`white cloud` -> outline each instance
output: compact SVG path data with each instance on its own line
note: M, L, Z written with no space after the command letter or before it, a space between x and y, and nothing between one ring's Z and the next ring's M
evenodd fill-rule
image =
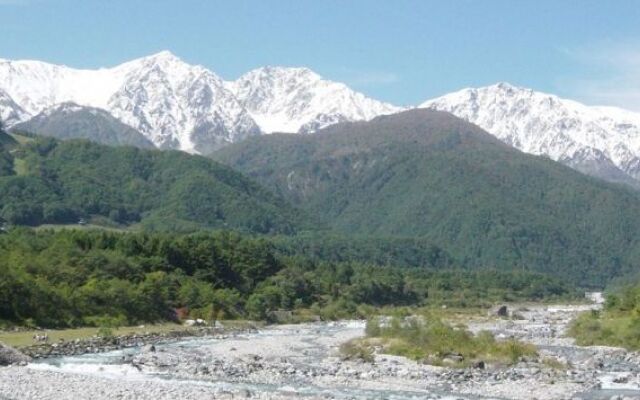
M624 108L640 111L640 44L603 42L599 44L578 49L566 50L562 52L584 66L588 73L574 77L560 80L559 85L573 96L589 104L598 105L612 105Z

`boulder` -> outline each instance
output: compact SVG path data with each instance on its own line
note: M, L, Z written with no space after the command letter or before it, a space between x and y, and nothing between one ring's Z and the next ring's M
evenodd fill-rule
M486 367L486 365L484 361L478 361L473 364L473 366L474 368L479 369L485 369Z
M143 347L143 351L146 352L156 352L156 349L154 345L152 344L148 344Z
M489 313L490 316L507 317L509 316L509 312L507 307L506 305L502 305L500 306L494 307Z
M32 359L19 351L9 346L0 343L0 366L5 366L9 365L29 362Z

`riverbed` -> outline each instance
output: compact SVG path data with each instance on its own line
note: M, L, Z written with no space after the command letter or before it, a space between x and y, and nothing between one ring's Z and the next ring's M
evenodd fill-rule
M536 306L518 307L518 319L474 318L466 322L471 331L491 330L498 338L515 337L538 345L540 356L534 359L526 359L510 367L488 366L484 368L452 369L421 364L401 357L377 354L374 363L341 360L339 344L364 334L364 321L348 321L267 327L261 330L182 340L175 342L98 354L40 360L23 367L0 368L0 399L233 399L251 398L258 399L493 399L583 399L640 398L640 358L637 353L606 347L579 347L563 334L568 324L578 313L594 307L589 305Z

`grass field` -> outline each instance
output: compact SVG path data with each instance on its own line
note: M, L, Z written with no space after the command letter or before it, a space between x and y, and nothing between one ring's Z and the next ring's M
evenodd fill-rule
M572 324L569 330L569 335L575 338L577 344L584 346L599 345L623 347L629 350L640 350L640 319L637 314L630 312L585 312L578 317Z
M99 328L95 327L85 327L83 328L78 328L59 330L32 330L16 332L6 331L0 331L0 342L18 348L38 344L32 339L35 334L41 335L47 332L51 344L62 339L66 341L91 338L97 334ZM195 331L197 328L190 327L175 323L164 323L162 324L155 324L125 327L116 328L110 329L115 336L152 333L157 334L173 332L190 331ZM225 329L232 330L245 329L262 325L259 323L243 320L232 320L228 321L220 321Z
M80 328L60 330L54 330L38 331L34 330L15 332L0 332L0 341L8 345L15 347L22 347L37 344L33 339L34 334L42 335L45 331L47 333L51 343L56 342L63 338L66 341L78 339L85 339L95 336L99 329L95 327L87 327L85 328ZM111 329L115 335L141 334L148 333L163 333L193 329L185 326L173 323L165 323L167 324L144 325L132 327L124 327Z

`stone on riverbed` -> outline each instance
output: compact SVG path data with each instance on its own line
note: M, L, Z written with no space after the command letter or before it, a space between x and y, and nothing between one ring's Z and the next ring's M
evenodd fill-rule
M156 352L156 347L152 344L148 344L143 347L143 351L146 352Z
M505 305L500 305L500 306L493 307L489 313L490 316L507 317L509 316L509 312L507 306Z
M32 359L15 349L0 342L0 366L5 366L9 365L29 362Z

